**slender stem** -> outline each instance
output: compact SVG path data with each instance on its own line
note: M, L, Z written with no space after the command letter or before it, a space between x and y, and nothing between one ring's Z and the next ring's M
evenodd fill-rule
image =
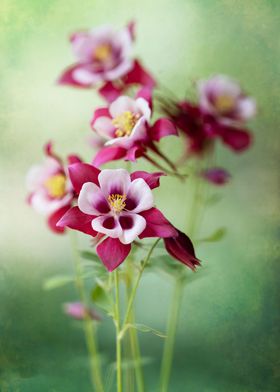
M95 323L90 317L86 311L83 323L86 343L89 355L90 369L91 380L93 387L96 392L104 392L101 373L101 368L99 358L97 342ZM76 286L82 303L86 308L86 292L83 279L82 274L83 273L78 250L76 233L71 232L71 242L74 262L76 275Z
M161 165L151 157L149 155L145 154L143 154L143 157L147 160L154 166L161 170L167 174L169 174L171 176L177 177L179 179L183 181L187 176L182 174L180 174L177 172L171 171L168 169L167 169Z
M183 294L184 284L180 278L175 286L172 301L172 308L169 314L168 324L167 329L167 336L164 347L162 365L161 363L160 386L160 392L167 392L168 390L169 383L172 365L173 359L174 347L176 332L178 321L179 311L181 304Z
M160 238L158 238L154 243L150 249L140 268L136 281L132 289L126 312L124 318L122 329L123 331L128 321L131 311L134 301L139 283L143 272L145 268L148 263L153 251L160 240Z
M120 310L119 289L119 278L118 271L116 270L114 271L115 291L115 311L116 333L116 356L117 378L117 392L122 392L122 351L120 333Z

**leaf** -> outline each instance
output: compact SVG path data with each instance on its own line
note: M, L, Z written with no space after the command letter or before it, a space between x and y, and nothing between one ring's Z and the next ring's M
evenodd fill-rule
M100 260L99 257L95 253L88 251L80 251L80 254L82 258L88 260L96 262L99 262L100 264Z
M150 332L162 338L166 338L167 336L160 331L157 330L153 328L143 324L127 324L126 327L129 328L134 328L142 332Z
M92 268L92 269L97 278L98 276L99 278L105 275L107 276L107 271L105 267L102 263L98 256L94 253L89 251L80 251L80 253L81 257L85 260L84 263L86 267Z
M43 289L46 290L50 290L65 286L65 285L70 283L74 281L74 277L65 275L57 275L45 280L43 284Z
M92 290L91 297L95 305L108 312L111 312L112 310L112 305L110 297L106 291L101 285L98 285Z
M227 231L225 227L222 227L218 229L212 234L208 237L198 240L198 242L216 242L222 239L225 235Z

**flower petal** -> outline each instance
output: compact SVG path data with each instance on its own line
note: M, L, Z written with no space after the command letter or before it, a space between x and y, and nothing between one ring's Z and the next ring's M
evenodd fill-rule
M127 195L131 181L129 173L123 169L105 169L100 172L98 178L100 187L105 197L112 194Z
M140 85L149 87L153 88L157 85L156 84L155 80L148 71L146 71L138 60L135 60L134 63L133 67L123 79L124 83L127 84L140 84Z
M79 193L84 183L89 182L96 183L94 184L98 185L98 176L100 172L100 170L92 165L84 163L75 163L77 164L70 165L68 169L69 169L69 175L74 188L77 193Z
M89 88L91 84L90 83L88 84L80 83L73 75L76 70L79 69L80 65L78 63L67 68L62 74L59 78L57 82L60 85L68 85L74 87L85 88Z
M134 113L137 112L137 105L135 100L128 96L123 95L119 97L113 102L112 102L109 108L110 115L114 118L122 114L127 111Z
M64 227L59 227L58 228L57 223L63 216L71 207L71 205L67 205L59 209L49 216L47 222L50 229L56 233L62 233L66 230L65 229Z
M151 189L153 189L159 187L160 183L160 178L161 176L165 176L166 174L162 172L149 173L145 171L137 171L131 174L131 179L132 181L138 178L142 178L148 185Z
M162 137L173 135L178 136L178 133L176 128L172 121L166 118L159 118L150 129L151 138L156 141L159 141Z
M104 215L96 217L92 222L92 228L96 231L100 233L102 233L112 238L119 238L122 233L122 229L119 223L118 219L109 214L105 215Z
M177 235L177 231L173 226L164 216L159 210L155 208L151 208L150 210L141 212L141 216L145 218L147 225L145 229L139 236L140 239L152 237L157 237L161 238L172 237Z
M57 223L57 227L62 227L60 228L68 227L72 229L80 231L84 233L93 236L94 238L97 234L92 228L91 223L93 219L93 215L87 215L80 211L78 207L72 207L72 208L68 210L65 214Z
M224 126L226 127L222 127L220 132L223 142L236 152L241 152L249 148L252 142L252 136L249 131L235 128L236 127Z
M114 85L111 81L108 81L98 90L99 94L109 103L113 102L115 100L122 94L123 88L124 87L118 87Z
M126 258L130 252L131 248L131 244L123 244L117 239L107 238L98 245L96 249L98 255L103 263L110 272L117 268Z
M117 160L122 158L126 155L127 151L127 150L119 146L115 146L111 147L106 147L98 151L92 162L95 167L100 167L101 165L111 161Z
M100 136L108 140L115 137L115 127L113 126L111 117L107 117L103 116L96 119L92 125L93 130L97 132Z
M146 226L146 221L141 215L128 213L122 213L119 218L119 222L121 227L123 231L119 239L123 244L128 244L132 242L136 239L138 235L142 233Z
M206 170L205 170L201 173L202 177L208 181L209 182L215 185L222 185L226 184L229 180L231 176L229 173L229 172L222 168L218 168L216 167L214 168L210 168Z
M83 184L78 199L78 206L81 211L86 214L91 215L99 215L108 213L110 210L108 203L103 194L101 190L96 184L89 182Z
M128 190L127 197L128 200L133 200L134 202L135 207L131 209L130 208L130 212L138 213L139 212L151 209L152 208L154 204L154 200L153 195L151 189L147 183L141 178L140 178L133 180L130 185Z

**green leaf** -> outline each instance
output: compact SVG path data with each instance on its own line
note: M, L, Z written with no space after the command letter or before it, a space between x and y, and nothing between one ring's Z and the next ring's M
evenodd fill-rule
M80 253L81 257L87 260L93 261L95 262L99 262L100 264L100 260L99 257L95 253L88 251L80 251Z
M208 237L198 240L198 242L216 242L221 240L225 235L227 231L225 227L223 227L218 229Z
M142 332L149 332L154 334L162 338L166 338L167 336L160 331L146 325L142 324L127 324L126 327L129 328L134 328Z
M108 312L111 312L112 310L112 305L110 297L106 291L102 286L98 285L92 290L91 297L95 305Z
M74 281L74 277L65 275L57 275L45 280L43 284L43 289L46 290L50 290L65 286L66 285Z

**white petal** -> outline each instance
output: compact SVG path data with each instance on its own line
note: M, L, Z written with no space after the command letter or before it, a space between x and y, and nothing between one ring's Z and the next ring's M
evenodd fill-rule
M101 215L101 212L96 208L99 203L103 203L105 200L104 196L100 189L96 184L89 182L85 183L84 183L81 189L78 199L78 206L80 210L86 214L93 215Z
M114 169L116 170L109 169L105 169L101 171L98 177L100 187L105 197L113 193L117 193L122 195L127 194L131 181L129 173L123 169Z
M117 218L114 218L112 215L109 214L101 216L94 218L92 222L92 229L100 233L107 235L112 238L119 238L122 233L122 230ZM110 220L114 219L114 227L112 228L108 228L103 226L104 222L109 219Z
M101 81L102 80L102 76L99 74L97 74L92 71L88 69L79 67L80 68L78 68L74 70L72 75L75 81L85 85L91 84L95 84Z
M120 220L121 220L123 216L124 218L129 217L132 221L132 227L127 229L122 228L122 233L119 238L120 240L123 244L127 244L131 243L136 239L138 235L142 233L146 226L146 220L141 216L137 214L134 214L124 213L120 215Z
M139 178L131 182L130 186L128 191L127 198L131 198L137 202L137 206L132 210L130 211L136 213L147 210L153 207L154 205L154 200L152 192L150 188L145 181L141 178Z
M151 116L151 109L149 105L148 101L141 97L139 98L137 98L136 101L138 112L140 112L147 121L149 121Z
M130 59L123 59L122 62L112 69L104 72L104 78L107 80L114 80L119 78L124 75L133 68L133 61Z
M31 205L34 209L34 210L43 215L47 216L51 214L62 207L70 203L72 199L72 195L70 194L65 195L62 199L50 199L46 193L40 192L38 192L33 194L30 201Z
M112 102L109 108L110 115L114 118L122 114L127 111L129 111L133 113L137 113L137 106L136 101L131 98L127 96L121 96L116 99L116 100Z
M115 128L112 123L112 119L108 117L103 116L98 118L97 118L94 123L93 126L94 129L98 134L106 139L110 139L115 136L114 135Z
M256 101L253 99L249 97L244 97L246 98L242 98L238 101L237 114L240 120L244 120L242 121L248 120L256 115Z

